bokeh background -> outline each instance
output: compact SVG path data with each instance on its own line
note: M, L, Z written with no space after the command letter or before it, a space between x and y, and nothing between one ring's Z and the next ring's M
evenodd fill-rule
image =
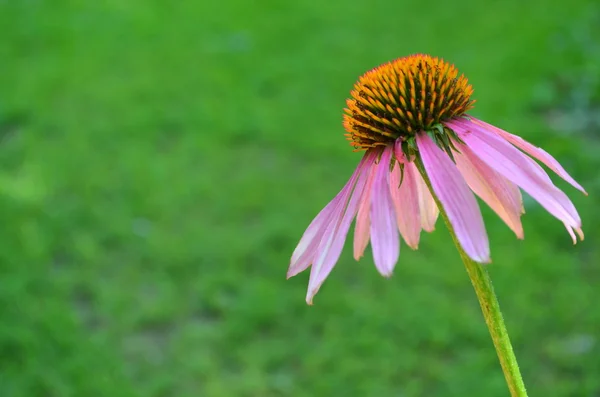
M554 177L574 201L582 217L587 240L575 247L561 224L526 197L525 241L519 241L489 209L483 209L491 240L494 263L489 266L531 396L600 396L600 226L600 7L597 1L381 1L141 1L0 0L0 397L127 396L507 396L506 386L469 280L441 220L435 233L424 235L419 252L404 246L393 279L379 277L369 255L355 263L348 247L311 307L304 304L307 274L285 281L290 254L311 219L343 186L360 158L345 141L341 124L342 107L355 79L367 69L400 56L421 51L446 58L470 78L478 101L473 114L528 139L549 151L589 190L588 198Z

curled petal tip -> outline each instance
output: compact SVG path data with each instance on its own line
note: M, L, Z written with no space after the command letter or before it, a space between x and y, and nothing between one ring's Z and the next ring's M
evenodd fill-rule
M567 230L572 239L573 245L576 245L577 241L577 239L572 229L573 228L567 227Z
M577 238L578 235L580 241L584 241L584 235L583 231L580 227L576 228L574 228L570 226L565 224L567 230L572 239L574 245L578 244L577 243ZM577 235L576 237L575 231Z
M520 240L524 240L524 231L522 227L521 228L515 231L516 238Z
M313 304L313 299L316 292L310 293L312 292L308 292L305 300L307 305L312 306Z
M290 265L290 266L286 273L286 279L289 279L295 276L300 272L299 270L295 268Z
M483 265L487 265L492 263L492 261L491 257L482 257L484 258L473 259L477 262Z
M585 240L584 239L584 234L582 229L580 228L576 228L578 229L575 229L577 233L578 234L581 241Z
M471 255L467 254L473 261L483 265L491 264L492 262L491 256L489 254L485 254Z
M584 235L583 230L580 228L575 228L573 229L577 234L578 236L580 241L583 241L585 236ZM572 235L573 239L573 242L574 246L577 242L577 240L574 235L574 234Z

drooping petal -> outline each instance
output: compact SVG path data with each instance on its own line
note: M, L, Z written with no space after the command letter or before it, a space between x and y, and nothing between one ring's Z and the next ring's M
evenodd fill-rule
M312 266L306 300L310 305L314 296L335 265L342 251L345 240L352 221L356 215L360 198L363 194L369 170L374 159L372 154L368 152L360 163L356 173L356 182L352 189L347 191L345 197L347 205L338 205L335 210L330 222L320 240Z
M327 204L325 208L321 210L305 231L293 253L287 273L287 278L292 277L305 270L309 267L313 260L316 253L316 249L321 239L337 205L343 195L348 184L335 197L332 201Z
M403 175L401 175L400 165L396 163L390 176L390 187L392 199L394 205L399 231L406 243L413 249L417 249L420 237L421 225L420 213L418 195L414 172L414 167L408 167L406 163L404 166Z
M482 127L498 135L536 159L543 163L563 179L577 189L587 195L587 193L582 186L573 179L554 157L541 148L537 147L518 136L510 133L476 118L472 118L473 122L478 124Z
M304 233L292 255L289 268L287 274L288 278L292 277L308 268L312 263L316 254L316 250L327 227L337 213L339 208L344 208L348 201L348 197L354 186L367 158L363 157L349 180L339 193L319 213L310 224Z
M458 170L448 155L439 148L426 133L417 134L417 144L422 161L434 191L442 205L454 230L456 236L466 254L474 260L480 263L486 263L490 262L489 242L477 201Z
M416 198L416 205L418 209L418 215L415 215L420 223L420 228L428 232L432 232L435 228L435 223L439 214L439 209L426 184L419 172L414 163L414 158L408 159L405 155L402 149L402 142L399 138L394 145L394 154L399 163L403 165L405 174L412 178L412 183L407 184L407 187L412 187L413 193L405 192L411 196L407 198L413 203ZM417 233L411 226L407 226L412 229L409 233L407 229L407 236L403 235L408 245L416 249L420 236L420 229ZM398 220L400 225L406 222L412 222L416 219ZM407 241L413 241L414 246Z
M406 167L412 169L412 172L415 177L415 181L417 192L417 197L419 206L421 226L425 231L430 232L435 231L435 224L439 214L439 210L437 205L430 192L428 187L416 167L413 163L409 163Z
M575 235L575 231L579 237L579 238L582 242L584 239L584 234L581 228L579 228L575 229L568 225L568 224L564 224L568 232L572 239L574 246L577 242L577 236Z
M399 253L399 243L398 230L396 224L396 219L389 186L390 164L393 149L389 146L384 149L378 164L372 191L371 216L371 242L374 260L376 267L382 275L387 277L391 276L394 267L398 259Z
M567 196L555 186L542 168L534 161L513 146L504 139L482 127L477 124L461 120L454 120L447 123L471 149L476 156L505 178L519 186L536 200L549 212L564 223L567 228L571 228L579 232L581 228L581 220L574 206Z
M470 149L466 146L461 144L455 143L458 152L453 153L457 167L467 183L472 190L497 213L500 218L510 227L519 239L524 239L523 229L520 218L522 211L522 198L517 186L507 180L496 172L474 155Z
M368 172L368 178L359 205L354 234L354 241L353 245L354 249L353 253L354 259L358 261L363 255L369 241L370 233L370 216L371 194L376 171L376 166L372 162L371 169L364 172Z

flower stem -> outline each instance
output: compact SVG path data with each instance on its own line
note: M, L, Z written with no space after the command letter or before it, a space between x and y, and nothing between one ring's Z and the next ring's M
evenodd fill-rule
M415 162L429 189L439 209L441 215L452 237L454 243L458 250L474 288L496 351L509 389L512 397L527 397L527 393L502 315L489 275L485 267L471 259L464 251L459 243L454 230L443 207L433 190L420 158L416 158Z

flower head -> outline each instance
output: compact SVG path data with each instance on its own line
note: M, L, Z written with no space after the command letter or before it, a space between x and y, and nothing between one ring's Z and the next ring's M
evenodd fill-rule
M399 234L412 249L418 248L421 230L432 232L439 213L439 204L443 208L462 248L469 257L480 263L490 263L489 241L475 195L488 204L521 240L524 236L520 217L524 213L520 188L532 196L549 212L563 223L575 243L577 234L583 239L580 217L568 197L554 185L545 171L530 156L541 162L576 188L585 193L584 189L548 153L518 137L466 114L474 102L470 98L473 91L464 75L459 76L456 68L443 60L426 55L411 55L382 65L364 74L354 86L344 114L344 124L351 146L366 152L347 184L309 225L292 256L287 277L294 276L312 265L306 300L309 304L339 258L352 221L356 218L354 237L354 258L359 260L370 240L376 269L385 277L391 276L400 252Z
M344 116L344 126L348 132L347 137L355 148L361 150L387 145L397 140L410 138L423 131L433 131L442 127L441 122L462 115L471 108L474 102L470 98L473 90L464 76L458 77L458 71L453 65L427 55L413 55L384 64L364 74L355 85L351 93L352 98L347 100L348 107Z

